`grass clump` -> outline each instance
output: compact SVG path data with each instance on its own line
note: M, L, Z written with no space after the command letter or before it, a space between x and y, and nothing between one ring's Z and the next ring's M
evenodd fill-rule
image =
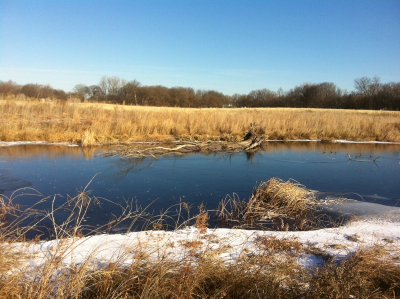
M234 197L228 197L222 200L218 208L217 215L219 219L228 224L234 224L234 223L252 228L272 224L277 228L288 230L289 228L296 229L306 229L312 226L317 219L314 215L318 204L312 191L307 189L302 185L292 180L284 181L277 178L271 178L269 181L261 183L255 187L249 199L241 201L234 194Z
M268 181L262 183L254 189L252 195L249 200L249 208L254 214L255 217L263 217L266 211L272 212L278 216L294 218L303 218L308 215L310 211L314 209L316 205L315 199L312 192L293 180L285 181L277 178L273 178Z
M82 137L81 144L83 147L96 145L96 142L95 135L91 130L87 130L83 133Z
M266 250L280 252L288 252L292 251L297 253L303 250L303 245L304 244L293 238L289 238L281 239L275 236L272 235L268 236L259 237L256 239L256 243L263 247Z

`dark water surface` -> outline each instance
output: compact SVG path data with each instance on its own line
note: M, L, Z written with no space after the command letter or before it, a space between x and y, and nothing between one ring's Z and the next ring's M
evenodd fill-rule
M284 180L293 179L311 189L388 206L397 206L400 199L400 145L364 144L326 144L314 142L268 142L264 150L252 155L241 153L194 154L183 156L165 156L158 159L148 158L140 161L136 159L122 160L118 157L103 157L99 155L103 149L82 149L78 147L66 147L43 145L33 145L6 147L0 147L0 192L9 198L14 190L24 187L32 187L45 196L59 194L56 204L60 205L65 201L67 195L74 196L92 180L86 190L91 190L91 195L98 196L117 202L123 202L123 199L137 201L141 206L146 206L157 199L149 209L156 212L163 210L180 201L187 202L195 207L203 203L207 209L215 209L220 201L227 195L238 194L240 198L248 198L255 184L276 177ZM101 211L87 217L92 224L103 221L107 221L112 213L117 213L112 206L105 203ZM27 206L37 201L38 197L25 195L15 198L14 202Z

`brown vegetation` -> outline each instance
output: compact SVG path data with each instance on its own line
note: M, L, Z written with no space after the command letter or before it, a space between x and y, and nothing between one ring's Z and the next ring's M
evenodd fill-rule
M61 101L49 102L5 100L0 100L0 141L30 141L69 142L86 145L122 142L174 139L181 138L189 140L216 140L237 141L242 140L251 123L256 122L257 126L264 132L264 137L268 140L309 139L322 139L327 140L342 139L360 141L385 141L400 142L400 112L311 109L281 108L222 109L212 108L199 109L189 108L170 108L79 103Z
M259 228L272 227L276 229L299 229L303 230L313 227L317 227L320 223L316 214L318 202L316 200L313 191L307 189L295 181L290 180L286 182L276 178L273 178L268 181L255 186L250 198L242 200L238 199L236 194L227 197L221 201L217 210L217 216L222 222L234 227Z

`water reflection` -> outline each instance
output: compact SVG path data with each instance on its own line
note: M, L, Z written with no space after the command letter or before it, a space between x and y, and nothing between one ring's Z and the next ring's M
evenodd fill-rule
M288 150L292 151L301 152L309 152L311 151L320 152L324 154L334 154L339 152L360 153L368 153L376 155L383 152L388 153L400 153L400 145L395 144L369 143L332 143L310 142L287 142L273 141L264 143L263 151L269 152L284 151Z
M120 159L114 160L114 163L101 175L116 184L117 184L123 181L126 176L132 173L138 172L149 169L154 166L157 160L152 158L142 159L135 159Z
M349 143L332 143L310 142L291 142L271 141L264 143L262 151L268 153L287 151L298 152L319 152L323 154L336 154L340 152L359 154L362 153L368 153L372 155L376 155L380 153L397 153L400 158L400 145L390 144ZM59 157L67 157L71 159L79 159L83 158L87 160L102 152L111 148L110 146L92 147L75 147L46 145L21 145L17 146L8 146L0 147L0 156L11 159L15 158L22 159L27 159L40 157L44 157L50 159L55 159ZM253 153L247 153L248 160L252 160ZM212 155L215 153L210 153L207 155Z
M56 159L60 157L67 157L71 159L79 159L83 158L87 160L93 158L95 154L100 152L106 147L74 147L66 146L44 145L19 145L17 146L6 146L0 147L0 157L11 159L27 159L38 158L43 157L49 159Z

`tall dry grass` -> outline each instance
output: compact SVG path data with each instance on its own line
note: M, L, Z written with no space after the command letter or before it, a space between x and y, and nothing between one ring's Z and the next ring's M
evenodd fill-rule
M52 102L20 101L14 100L0 100L0 141L32 141L39 140L53 142L65 142L80 143L87 145L102 143L123 142L180 138L186 138L194 140L227 140L234 141L241 140L249 128L249 124L255 122L265 133L265 138L272 140L303 139L342 139L360 141L385 141L400 142L400 112L311 109L296 109L288 108L222 109L212 108L202 109L126 106L106 104L77 103L56 101Z

